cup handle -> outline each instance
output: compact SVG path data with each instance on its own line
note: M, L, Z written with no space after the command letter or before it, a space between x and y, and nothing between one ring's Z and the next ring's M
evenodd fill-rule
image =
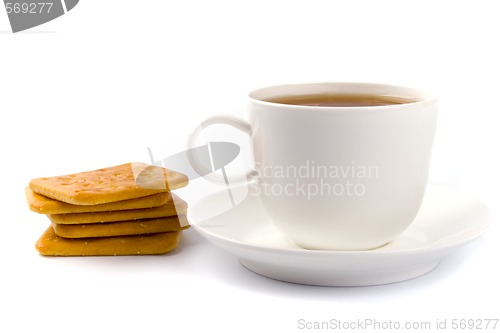
M189 161L194 170L200 174L204 174L203 178L220 185L228 185L228 180L224 168L221 168L222 172L222 176L213 172L209 173L204 172L206 166L199 162L193 154L189 154L195 146L196 140L204 129L212 125L221 124L228 125L237 129L251 136L252 134L252 130L249 123L241 119L235 117L224 115L219 115L217 116L213 116L206 119L197 126L188 138L187 149ZM242 178L242 181L236 183L247 183L249 178L253 177L257 171L250 168Z

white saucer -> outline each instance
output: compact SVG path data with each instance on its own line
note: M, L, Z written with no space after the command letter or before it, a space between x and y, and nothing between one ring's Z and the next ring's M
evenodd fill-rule
M249 195L233 209L228 204L228 193L224 191L213 194L201 200L189 208L188 219L193 227L208 240L237 256L241 264L256 273L274 279L295 283L328 286L360 286L384 284L406 280L425 274L437 266L442 258L457 248L473 240L485 232L489 224L489 210L485 205L470 196L437 186L429 185L420 211L415 221L404 233L392 242L378 249L369 251L327 251L302 249L284 238L268 220L256 196Z

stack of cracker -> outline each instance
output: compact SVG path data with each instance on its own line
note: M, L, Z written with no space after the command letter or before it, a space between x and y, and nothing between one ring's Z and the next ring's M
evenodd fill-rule
M52 256L87 256L163 254L176 249L180 241L182 230L189 227L185 217L187 210L187 203L170 191L186 186L188 182L186 175L163 168L140 163L129 163L106 168L68 175L33 179L26 189L26 196L30 209L35 212L46 215L52 223L36 243L36 250L43 255Z

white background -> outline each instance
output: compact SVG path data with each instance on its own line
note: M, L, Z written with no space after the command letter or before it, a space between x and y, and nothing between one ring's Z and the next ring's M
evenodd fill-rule
M488 204L495 215L498 211L499 164L498 160L499 62L498 33L500 29L498 1L292 1L261 0L245 1L173 1L83 0L65 16L22 33L12 34L6 12L0 7L0 140L2 160L0 255L0 332L138 332L297 332L299 319L314 321L372 319L383 321L425 321L448 320L448 328L453 318L500 318L498 258L500 237L495 218L487 235L451 255L434 271L418 279L386 286L358 288L329 288L295 285L267 279L254 274L239 265L235 257L211 245L190 229L186 232L181 248L174 255L157 257L43 258L34 250L34 243L49 223L45 217L28 211L23 191L31 178L83 171L131 161L148 162L147 146L162 146L166 155L184 150L188 133L206 116L223 113L244 117L248 90L275 83L310 81L366 81L410 85L436 92L442 101L430 181L473 194ZM179 194L191 204L213 188L198 179Z

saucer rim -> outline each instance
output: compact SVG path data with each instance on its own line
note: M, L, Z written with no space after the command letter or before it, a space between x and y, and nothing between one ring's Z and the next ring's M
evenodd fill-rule
M268 252L270 250L284 254L302 254L327 256L332 255L343 255L354 256L359 255L382 256L398 256L404 253L408 255L413 254L417 255L431 252L442 251L467 244L480 237L485 234L491 225L491 211L486 205L474 197L469 196L470 200L475 200L479 205L483 206L484 213L478 220L474 230L468 232L467 236L454 241L455 237L450 240L433 245L431 242L426 246L413 249L406 249L390 251L383 251L384 247L391 243L390 242L378 248L366 250L334 250L316 249L271 247L260 245L250 243L225 237L217 233L212 232L198 223L191 221L195 221L188 209L188 219L192 227L197 231L207 235L216 240L225 242L229 245L235 245L252 250ZM228 190L221 190L210 194L201 199L193 205L193 207L201 201L222 194ZM463 192L454 190L440 185L430 184L427 186L463 194ZM411 224L397 239L404 235L412 226ZM246 185L239 185L230 188L236 188ZM214 216L209 219L217 218ZM268 219L265 220L270 223Z
M253 230L264 230L263 234L252 234L252 229L236 229L234 234L210 231L209 225L215 226L220 214L207 218L191 219L194 229L209 242L234 256L242 266L256 274L279 281L298 284L331 287L358 287L382 285L410 280L426 274L435 269L444 258L454 251L484 234L492 223L490 209L480 200L465 193L440 186L436 186L450 193L450 204L455 205L452 195L458 195L457 200L472 204L474 215L454 215L446 223L453 223L457 218L461 223L452 232L453 237L442 236L442 229L424 229L416 227L416 231L424 231L426 238L422 243L414 243L414 236L410 234L409 243L405 240L385 251L369 250L356 251L320 250L311 250L300 248L286 248L281 239L277 241L273 238L267 239L266 235L277 236L271 232L280 233L277 229L271 230L269 235L264 228L272 227L268 218L258 219ZM264 244L246 242L245 235L264 237ZM220 195L225 191L218 191L207 196L205 202L199 201L200 205L213 205L209 197ZM431 220L423 219L422 227L428 227L433 220L431 215ZM223 228L229 221L224 220L218 225ZM222 214L229 212L237 207L235 206ZM436 237L432 237L432 232L437 232ZM193 216L193 209L187 218ZM208 225L202 225L208 220Z

